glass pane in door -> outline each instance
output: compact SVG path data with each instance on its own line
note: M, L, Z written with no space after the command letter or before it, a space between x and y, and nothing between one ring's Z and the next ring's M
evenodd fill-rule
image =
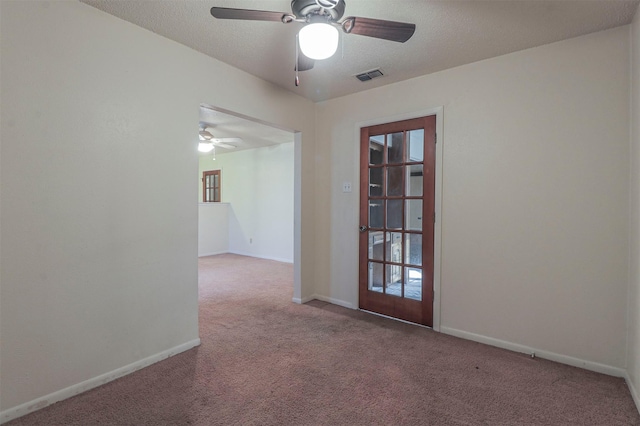
M386 294L401 297L403 289L402 288L402 266L396 265L386 264L386 277L385 292Z
M410 199L406 201L406 218L405 229L415 231L422 231L422 199Z
M405 283L404 294L406 298L417 300L422 300L422 269L406 267L405 270Z
M387 200L387 208L386 227L390 229L401 229L403 225L403 200Z
M403 166L396 166L394 167L387 167L387 196L403 196Z
M368 271L368 288L369 290L382 293L383 291L383 264L375 262L369 262Z
M402 233L394 232L387 233L386 260L387 262L402 263L403 250Z
M369 259L375 260L382 261L384 257L384 239L383 241L384 232L380 231L369 231L369 241L368 245L369 249Z
M392 164L397 164L403 162L403 132L387 134L387 163Z
M413 265L422 266L422 234L407 233L405 236L405 264Z
M369 228L383 228L383 224L384 210L383 212L384 200L369 200Z
M371 136L369 140L369 164L374 165L380 165L383 163L384 143L384 135L379 135L377 136Z
M415 196L419 197L423 195L423 164L417 165L415 164L406 166L406 196Z
M369 168L369 196L383 196L383 168L380 167L376 168Z
M424 154L424 129L416 129L408 132L408 155L407 162L423 162Z

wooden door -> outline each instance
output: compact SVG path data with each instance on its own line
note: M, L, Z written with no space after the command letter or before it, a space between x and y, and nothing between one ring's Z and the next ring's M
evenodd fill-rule
M361 128L359 278L359 305L362 309L433 327L433 286L435 202L435 115L409 120Z

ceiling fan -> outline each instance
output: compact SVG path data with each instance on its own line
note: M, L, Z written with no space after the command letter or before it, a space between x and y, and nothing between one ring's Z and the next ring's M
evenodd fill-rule
M242 142L242 138L215 138L213 134L213 128L208 126L201 126L199 133L199 143L198 150L201 152L210 152L216 147L227 149L234 149L237 147L229 143L238 143Z
M341 20L345 10L345 0L291 0L291 13L287 13L258 10L212 7L210 11L215 18L226 19L268 21L287 23L296 22L304 24L298 35L299 45L296 64L296 71L305 71L313 68L315 60L325 59L332 56L338 48L338 26L347 34L355 34L403 43L410 39L415 31L415 24L384 20L350 16Z

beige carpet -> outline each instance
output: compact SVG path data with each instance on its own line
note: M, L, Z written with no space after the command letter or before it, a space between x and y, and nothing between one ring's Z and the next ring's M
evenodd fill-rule
M14 421L10 425L476 425L640 425L640 417L623 380L439 334L423 328L320 302L298 305L292 303L292 265L231 255L200 258L200 320L201 346L88 392Z

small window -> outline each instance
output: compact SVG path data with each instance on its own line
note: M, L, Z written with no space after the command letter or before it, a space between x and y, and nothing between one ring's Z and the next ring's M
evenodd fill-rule
M221 179L220 170L214 170L210 171L203 171L203 202L221 202Z

